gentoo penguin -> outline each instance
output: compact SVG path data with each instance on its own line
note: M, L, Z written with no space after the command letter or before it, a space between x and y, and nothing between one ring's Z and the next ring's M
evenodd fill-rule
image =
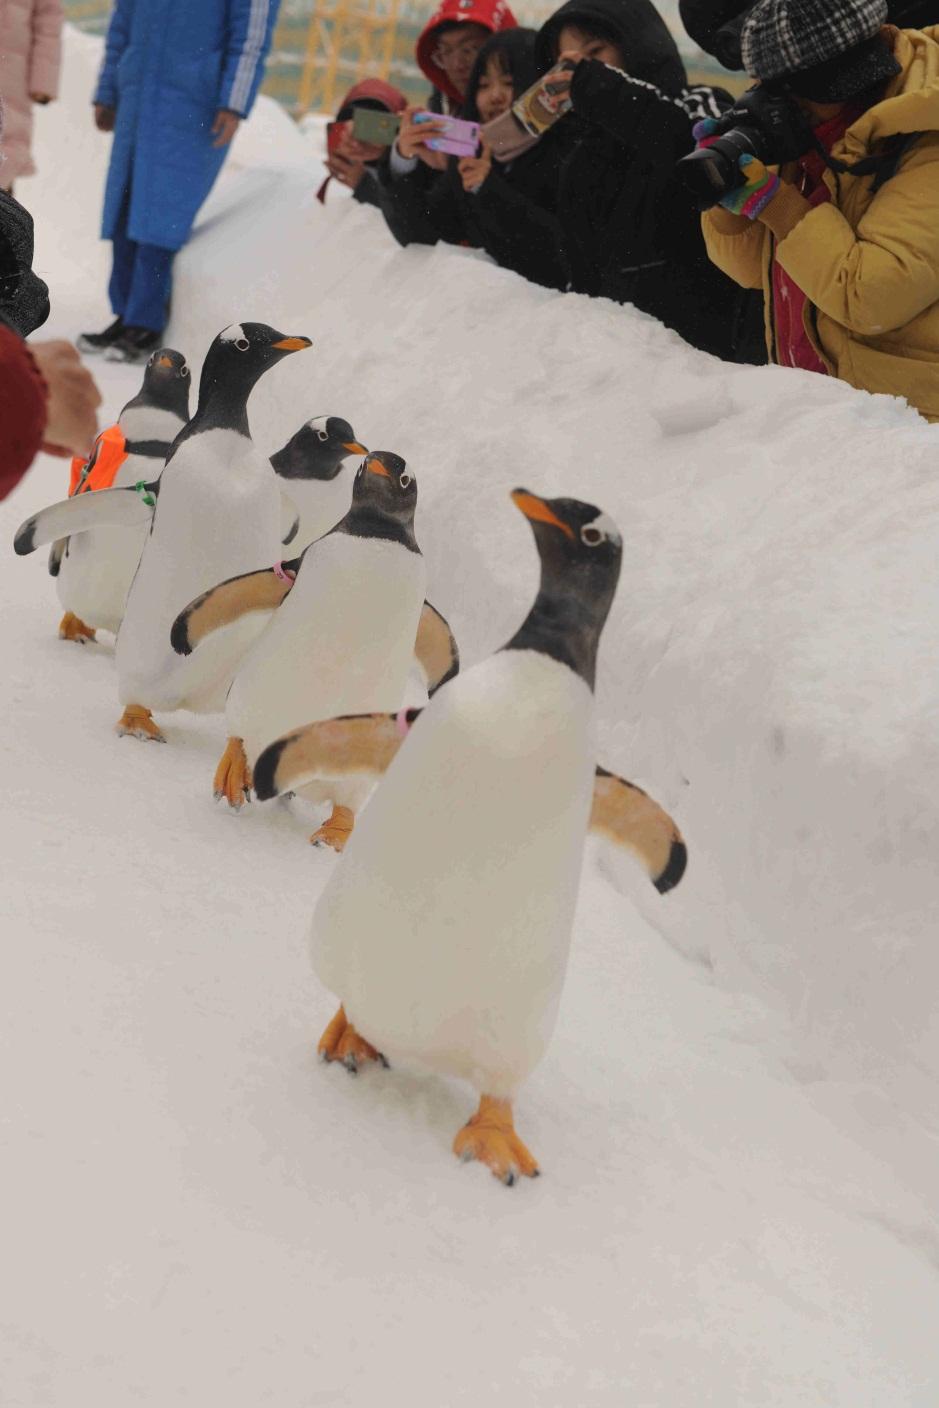
M669 889L682 876L687 853L673 822L645 794L594 765L593 691L599 638L614 595L622 552L620 535L606 513L567 497L547 500L517 489L512 499L532 524L541 563L541 587L528 617L504 648L448 683L423 711L328 721L304 729L266 748L255 768L255 788L261 799L302 783L324 754L343 761L351 776L388 771L356 827L341 864L333 871L314 912L311 950L315 971L343 1004L319 1043L324 1060L341 1060L353 1072L360 1062L381 1057L411 1061L472 1083L481 1096L478 1111L456 1137L454 1151L464 1160L479 1159L506 1183L538 1172L536 1161L514 1131L512 1104L516 1092L545 1052L554 1025L565 974L586 830L590 821L638 853L659 889Z
M413 532L418 483L402 458L386 450L368 454L354 477L351 508L341 522L275 576L270 569L236 578L201 596L180 614L173 626L171 640L179 654L198 656L208 636L250 612L267 612L268 623L238 666L226 703L229 741L214 780L215 796L238 810L249 797L253 761L269 742L310 719L329 719L336 715L399 708L418 640L431 688L458 668L453 637L441 615L425 605L426 566ZM299 790L309 802L332 801L332 814L310 840L342 851L373 780L331 774L327 764Z
M85 644L101 628L116 634L120 625L127 595L149 528L149 516L134 528L100 527L56 541L50 555L50 567L65 614L59 628L60 638ZM123 438L123 459L111 483L117 489L157 479L173 441L189 418L190 370L182 353L164 347L149 358L140 392L123 408L116 424ZM85 474L93 476L94 464L89 460ZM80 479L76 493L85 493Z
M258 379L287 355L312 345L307 337L287 336L264 324L248 322L227 328L213 341L203 365L197 412L175 441L162 474L151 529L128 597L116 651L120 700L125 707L116 731L145 739L163 740L151 709L211 712L221 709L238 660L256 631L250 619L217 636L197 657L181 659L170 645L170 629L180 609L197 594L223 579L281 556L283 508L280 484L270 464L253 446L246 403Z
M330 530L344 515L349 506L351 489L350 476L343 472L346 457L367 455L367 448L358 441L350 424L340 417L322 416L310 419L295 433L283 448L271 456L271 465L283 482L283 488L299 513L298 529L291 541L301 549Z

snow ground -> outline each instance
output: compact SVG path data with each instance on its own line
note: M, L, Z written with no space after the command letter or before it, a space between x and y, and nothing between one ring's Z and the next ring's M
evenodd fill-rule
M222 324L260 316L317 344L262 381L251 407L256 439L273 449L312 413L344 413L367 444L405 453L420 478L419 530L436 602L450 615L468 663L500 643L529 604L537 572L528 530L505 497L513 484L593 498L616 517L627 541L623 579L604 642L598 699L604 762L647 786L679 819L692 860L680 890L663 899L601 849L589 849L565 998L553 1047L519 1101L519 1126L546 1175L511 1192L450 1158L449 1141L472 1107L469 1091L414 1074L321 1070L311 1044L333 1010L304 956L308 913L334 859L307 850L301 822L276 805L231 820L212 807L209 785L224 733L220 718L169 717L165 749L118 739L110 644L78 649L55 639L58 605L43 559L0 558L6 613L2 821L6 881L2 1394L3 1408L124 1408L128 1403L340 1408L380 1401L438 1408L488 1401L534 1408L934 1408L939 1392L936 1072L937 580L938 434L902 405L796 373L725 368L630 311L536 290L463 251L397 250L372 213L334 198L320 210L308 147L271 102L249 124L180 264L170 339L196 362ZM53 283L56 333L102 321L106 252L94 238L106 145L87 120L96 42L70 33L65 101L40 117L40 176L21 190L40 226L37 265ZM65 489L65 466L44 459L0 511L3 535ZM102 367L108 417L133 393L136 373Z

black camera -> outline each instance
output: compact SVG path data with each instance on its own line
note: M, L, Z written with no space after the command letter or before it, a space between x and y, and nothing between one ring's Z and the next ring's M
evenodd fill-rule
M767 165L776 165L799 157L812 146L813 139L810 127L788 94L772 91L765 85L748 90L721 118L711 145L699 148L679 160L676 170L700 209L705 211L718 203L724 196L746 183L746 177L738 164L741 154L751 154Z

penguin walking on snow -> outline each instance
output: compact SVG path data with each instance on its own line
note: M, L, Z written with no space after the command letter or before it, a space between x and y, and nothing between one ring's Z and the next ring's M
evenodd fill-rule
M50 555L50 572L56 579L57 592L65 613L59 628L60 638L81 643L94 638L98 628L116 634L121 623L125 602L149 530L149 516L128 528L101 526L58 540ZM117 422L121 461L111 480L111 487L123 488L156 479L176 437L189 418L190 370L182 353L163 347L149 358L139 393L123 407ZM86 466L88 489L79 481L76 492L82 494L94 491L94 463Z
M255 567L259 561L278 561L284 535L284 503L278 476L252 443L247 413L247 400L260 377L288 355L312 345L306 337L286 336L264 324L247 323L226 328L212 343L203 366L197 412L175 441L162 475L150 534L129 594L116 651L119 692L124 711L117 725L118 733L162 741L162 734L152 718L153 709L210 712L221 710L239 659L256 631L250 619L217 636L198 657L180 659L170 643L170 630L180 609L197 594L225 578Z
M358 441L350 424L340 417L321 416L310 419L295 433L283 448L271 456L271 463L299 514L298 528L291 540L301 550L334 527L348 509L351 493L350 475L344 471L346 458L353 455L367 455L367 448Z
M268 624L241 661L226 701L229 741L215 777L214 794L238 810L250 796L252 764L266 744L310 719L331 719L334 715L399 709L403 699L411 661L417 648L431 690L458 669L455 645L445 620L425 602L426 566L413 532L418 483L402 458L385 450L370 453L355 474L350 510L333 530L310 545L298 560L236 578L204 594L181 613L172 630L173 647L182 655L198 655L214 632L250 613L266 613ZM309 802L332 802L332 814L310 840L342 850L374 781L370 778L331 773L326 759L315 777L308 777L299 791Z
M479 1159L506 1183L538 1173L537 1163L514 1130L512 1101L546 1049L554 1026L565 973L588 823L637 853L660 892L678 883L686 865L686 849L672 821L643 791L595 766L593 690L599 641L619 576L622 544L612 520L593 506L570 499L545 500L518 489L512 499L531 523L541 561L541 587L528 617L503 649L446 684L423 711L332 720L305 728L265 749L255 768L255 787L261 799L302 783L324 756L342 760L350 776L373 775L388 770L315 907L311 949L315 971L343 1004L319 1042L324 1060L342 1060L351 1071L373 1058L411 1061L472 1083L480 1094L479 1110L455 1138L454 1150L463 1160Z

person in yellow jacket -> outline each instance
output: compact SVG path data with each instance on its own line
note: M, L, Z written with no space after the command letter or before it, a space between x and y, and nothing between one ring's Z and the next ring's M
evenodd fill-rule
M766 159L789 157L777 172L746 150L738 159L744 181L702 217L711 261L744 287L764 289L768 351L773 362L833 375L861 389L904 397L928 420L939 420L939 30L900 30L885 24L887 0L758 0L741 33L746 70L760 82L743 104L765 105L764 140L756 142ZM702 147L718 140L711 130L695 132Z

